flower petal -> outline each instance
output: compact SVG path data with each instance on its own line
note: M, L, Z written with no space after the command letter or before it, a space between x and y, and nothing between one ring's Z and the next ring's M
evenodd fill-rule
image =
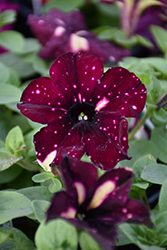
M97 86L97 84L103 73L103 65L101 61L98 58L91 54L85 52L81 52L76 55L76 69L78 80L78 93L80 93L83 101L92 102L92 93Z
M21 100L22 104L18 104L18 107L25 116L32 120L43 124L47 124L60 118L59 117L59 116L63 116L67 114L66 109L68 106L66 100L65 100L63 95L59 88L50 78L46 77L42 77L40 78L32 81L24 91L22 95Z
M117 163L118 161L129 158L127 155L125 150L118 146L116 144L113 139L109 137L103 130L98 128L95 124L90 124L89 128L87 128L86 132L84 135L84 139L83 139L85 146L86 153L87 153L93 163L97 166L105 170L109 170L113 168Z
M58 120L55 124L49 125L43 128L37 133L35 134L34 139L35 148L37 153L37 160L40 165L46 170L50 169L49 164L53 161L57 154L58 149L61 143L64 139L64 135L67 134L71 127L71 126L65 119L63 120Z
M100 208L108 210L109 209L115 204L125 204L127 201L129 194L132 182L132 180L134 175L132 170L128 168L117 168L119 169L114 169L102 175L98 182L98 187L101 186L102 186L107 182L109 181L114 183L115 187L112 191L113 192L108 192L108 193L105 198L100 205Z
M100 130L104 132L107 136L107 137L111 139L117 147L118 148L126 155L129 147L128 144L128 123L126 119L122 118L114 117L111 115L104 114L99 112L97 115L97 124Z
M117 204L113 204L110 208L110 210L103 210L99 208L99 211L96 211L95 214L97 220L108 221L108 223L114 224L118 224L126 221L128 222L144 224L150 227L154 226L153 225L150 219L149 215L149 211L147 207L139 201L137 200L130 199L123 205Z
M116 116L135 117L140 114L144 107L146 99L146 89L144 85L140 83L142 82L134 75L136 74L132 73L125 69L120 67L116 67L114 68L110 68L104 75L101 80L101 84L100 82L99 87L97 90L94 94L94 98L92 99L96 100L96 103L93 103L96 105L99 101L105 97L106 98L111 101L100 111L106 113L111 113L111 114Z
M68 107L72 106L74 103L74 99L76 99L78 94L77 83L77 79L76 70L74 64L74 58L72 53L67 53L57 58L57 59L52 65L50 69L50 75L53 80L57 83L63 93L65 97L66 102L68 103Z
M98 180L98 184L90 202L89 207L88 205L87 210L92 209L94 209L98 207L101 209L105 209L107 210L111 208L114 204L121 204L126 202L128 198L132 182L133 172L131 169L117 168L119 169L114 169L108 172L101 176L102 177Z
M74 57L72 53L68 53L59 57L52 65L50 71L51 78L58 83L62 90L66 94L65 98L69 99L69 107L71 106L76 98L81 102L89 101L90 102L92 101L91 96L92 92L98 81L101 77L103 73L103 66L100 60L94 56L88 53L84 52L80 52Z
M83 156L84 152L84 148L81 141L81 135L77 132L77 128L72 127L68 132L69 133L63 134L64 138L60 146L56 157L53 162L53 164L59 165L63 158L67 155L72 157L73 158L79 159Z
M60 170L63 182L69 195L73 194L73 193L77 192L78 200L79 205L80 205L87 199L91 196L97 183L97 170L95 166L89 163L84 162L72 159L72 158L67 157L63 159L63 160L60 167Z
M47 221L48 221L55 218L62 217L67 219L70 218L75 218L75 216L77 212L77 205L75 201L76 200L71 197L69 197L65 191L60 191L62 192L55 193L54 197L53 198L50 206L48 210L47 211Z

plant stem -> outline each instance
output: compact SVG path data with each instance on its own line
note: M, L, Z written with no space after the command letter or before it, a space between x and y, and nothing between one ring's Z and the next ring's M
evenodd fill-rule
M39 171L40 167L37 165L38 166L27 164L29 163L25 163L23 160L19 160L21 161L17 162L18 165L27 170L35 172L35 171Z
M136 133L144 123L149 116L150 114L149 110L148 112L149 109L148 109L144 116L142 118L137 124L134 128L129 134L128 139L131 140Z

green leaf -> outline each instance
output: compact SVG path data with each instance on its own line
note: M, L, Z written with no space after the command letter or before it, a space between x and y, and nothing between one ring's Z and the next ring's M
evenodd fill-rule
M61 250L76 250L78 245L77 234L77 232L74 226L64 220L60 219L50 220L47 224L45 222L41 223L37 230L35 237L35 242L38 250L54 250L52 249Z
M41 47L40 43L36 40L38 39L32 38L26 38L24 41L23 49L22 49L21 53L24 54L35 52L38 53L40 51Z
M163 211L165 212L159 211L158 216L159 214L158 218L156 218L154 223L156 230L158 230L159 235L160 234L162 233L165 234L163 233L167 234L167 210ZM164 203L163 204L164 206Z
M153 110L153 114L156 119L161 122L167 122L167 112L162 108L158 110Z
M9 232L5 232L1 231L1 227L0 229L0 246L10 235L10 233Z
M80 246L82 250L102 250L98 243L96 242L94 238L87 233L85 232L81 232L79 236L79 240Z
M10 31L4 31L0 33L0 45L12 52L17 53L21 52L23 49L24 42L24 38L22 34L16 31L12 31L12 30Z
M1 61L0 63L0 74L1 76L0 80L0 84L5 83L7 80L9 76L9 70Z
M15 21L16 15L16 11L12 10L7 10L1 13L0 14L0 27L1 27L9 23L11 23Z
M16 165L11 166L10 168L0 172L0 184L2 184L10 182L17 178L19 176L23 169L20 167ZM1 155L0 157L1 159Z
M32 213L33 212L32 209L30 200L28 199L24 196L23 195L13 191L0 191L0 202L1 200L0 207L0 224L2 224L14 218L25 216L26 216Z
M167 60L163 58L159 57L160 58L156 57L148 57L144 59L144 62L147 63L153 67L158 71L160 72L166 76L167 76Z
M53 179L53 177L54 177L52 173L48 172L41 172L43 173L39 173L33 176L32 179L34 182L38 183L45 182L47 180Z
M79 8L79 6L84 2L81 0L69 0L71 1L67 0L52 0L50 1L43 7L45 12L49 12L47 11L52 8L57 8L61 10L69 12L75 10L73 9Z
M53 193L57 192L62 188L62 184L61 184L60 180L56 179L58 178L54 178L53 177L52 182L49 186L50 187L48 187L50 192Z
M156 127L152 132L151 137L151 141L154 142L157 148L158 152L158 159L163 162L166 163L167 163L167 151L166 153L167 145L167 131L166 126L163 125L163 126Z
M9 151L8 153L6 149L0 149L0 172L5 170L12 166L14 164L22 159L22 156L17 157L13 156Z
M50 205L50 202L43 200L34 200L32 203L33 210L36 218L40 223L46 218L46 212Z
M163 211L167 211L167 179L166 179L163 184L161 188L161 190L159 198L159 205L160 211L165 212Z
M17 126L13 128L12 128L7 135L5 142L6 148L13 154L14 154L18 151L26 150L25 149L25 147L23 135L21 129Z
M154 234L153 230L147 228L143 226L135 225L132 226L126 223L124 223L119 226L119 227L130 240L142 250L165 250L165 248L161 248L161 247L155 245L154 242L155 240L156 242L156 232L154 236ZM149 229L150 231L150 237L149 234ZM148 237L149 235L149 239Z
M134 140L129 142L129 146L128 155L132 157L132 159L130 160L124 160L118 163L120 164L117 165L122 166L127 166L132 167L136 160L137 160L141 157L142 157L146 155L150 155L154 156L155 160L157 157L157 149L153 142L148 140Z
M152 25L151 27L151 31L159 48L162 52L166 53L167 51L167 31L161 27L160 26Z
M162 164L158 164L158 163L156 164L151 164L145 167L141 174L141 178L146 181L153 183L162 185L163 183L167 178L167 166Z
M7 234L9 235L7 239L0 245L0 249L5 250L23 250L34 250L36 249L34 243L27 238L21 231L13 227L1 227L0 230L0 234L2 233Z
M36 72L42 75L50 76L49 75L49 64L44 60L38 57L36 57L33 63L33 67L35 71Z
M152 163L156 163L156 162L155 158L151 155L147 155L140 157L133 165L133 170L135 174L134 178L133 182L134 180L133 186L135 186L139 187L143 189L146 189L149 185L149 183L143 181L143 179L141 179L141 173L145 167Z
M20 99L22 92L20 89L15 86L8 84L0 84L0 104L1 104L18 103Z
M119 225L117 228L118 236L117 234L116 246L122 246L127 245L132 243L130 239L122 232L123 231L119 229Z
M7 81L6 82L17 87L19 87L21 82L16 72L16 71L11 68L9 68L9 77Z
M18 190L17 192L24 195L25 196L31 201L36 200L41 200L48 201L48 203L51 199L52 195L49 191L47 187L41 186L37 186L33 187L29 187Z

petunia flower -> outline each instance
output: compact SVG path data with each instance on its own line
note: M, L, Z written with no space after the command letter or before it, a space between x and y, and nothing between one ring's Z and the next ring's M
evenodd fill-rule
M121 10L121 14L122 26L124 30L126 33L127 37L130 37L131 35L138 34L147 38L154 42L152 36L150 32L150 29L151 25L158 25L165 28L166 26L166 19L167 1L165 0L155 0L151 1L141 0L133 0L129 1L125 0L100 0L101 2L111 4L116 3Z
M53 63L50 69L50 74L51 78L46 77L42 77L32 81L24 91L21 98L22 103L17 106L23 114L33 121L48 125L38 132L34 137L34 141L37 154L38 163L48 171L50 163L57 164L61 162L63 154L67 154L72 157L80 159L85 152L88 155L94 164L103 169L109 170L115 166L118 161L125 159L130 159L127 155L128 145L128 124L125 117L135 117L139 115L144 107L146 99L146 88L134 74L123 68L119 67L111 68L104 74L102 62L96 57L86 52L82 52L75 55L68 53L61 56Z
M119 61L122 57L129 56L130 52L128 50L109 42L105 41L99 40L95 34L87 30L85 22L81 12L78 10L68 13L62 11L57 9L52 9L45 15L41 16L29 15L28 18L28 22L35 36L43 46L43 47L39 55L43 58L49 60L54 60L60 55L68 52L77 53L80 51L86 51L91 53L95 55L101 59L103 63L111 62L115 62Z
M93 164L78 161L65 157L62 162L60 167L61 177L64 183L66 190L55 193L50 206L47 212L47 222L55 218L62 218L75 225L77 228L85 230L93 236L104 250L112 250L116 239L117 231L117 225L123 222L128 222L144 224L151 227L152 225L149 216L149 212L145 205L138 200L130 199L128 197L132 182L133 177L133 173L131 169L123 168L118 168L107 172L98 179L97 176L97 169Z

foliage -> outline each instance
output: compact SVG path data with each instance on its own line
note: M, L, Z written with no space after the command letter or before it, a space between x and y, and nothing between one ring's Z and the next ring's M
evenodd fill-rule
M64 189L60 176L55 176L50 172L45 172L36 161L36 154L33 142L33 136L42 126L29 120L21 114L17 108L22 92L33 79L42 76L48 76L50 65L54 62L43 59L38 56L42 46L35 37L27 37L17 30L7 30L0 33L0 45L8 52L0 54L0 163L0 249L25 250L50 250L54 249L63 250L77 250L79 245L82 250L101 250L95 239L85 231L76 229L73 225L61 219L54 219L45 225L46 213L54 193ZM128 154L132 160L124 160L118 163L116 167L127 166L133 170L135 175L129 197L138 199L149 207L154 228L149 228L142 225L122 223L118 228L117 245L122 246L133 243L143 250L162 250L167 248L167 146L167 41L167 30L160 26L152 25L151 29L152 41L145 37L134 33L130 38L126 37L124 30L120 27L120 19L117 7L113 5L105 5L99 1L57 0L51 0L41 7L42 13L46 13L50 8L55 7L67 11L72 11L77 8L83 12L90 30L100 39L110 41L131 51L142 46L149 51L150 55L143 57L132 54L118 62L106 64L105 67L119 66L123 67L134 73L145 85L147 89L147 98L145 107L139 118L129 118L129 147ZM0 27L15 21L17 17L15 11L8 10L0 14ZM156 186L156 191L150 199L149 192ZM86 15L94 10L95 14L93 22L91 15ZM155 48L159 53L151 55L151 51ZM156 206L152 206L152 199L157 201ZM83 161L90 161L84 154ZM104 173L99 169L99 176ZM24 222L28 226L23 227ZM95 19L99 20L96 25Z

